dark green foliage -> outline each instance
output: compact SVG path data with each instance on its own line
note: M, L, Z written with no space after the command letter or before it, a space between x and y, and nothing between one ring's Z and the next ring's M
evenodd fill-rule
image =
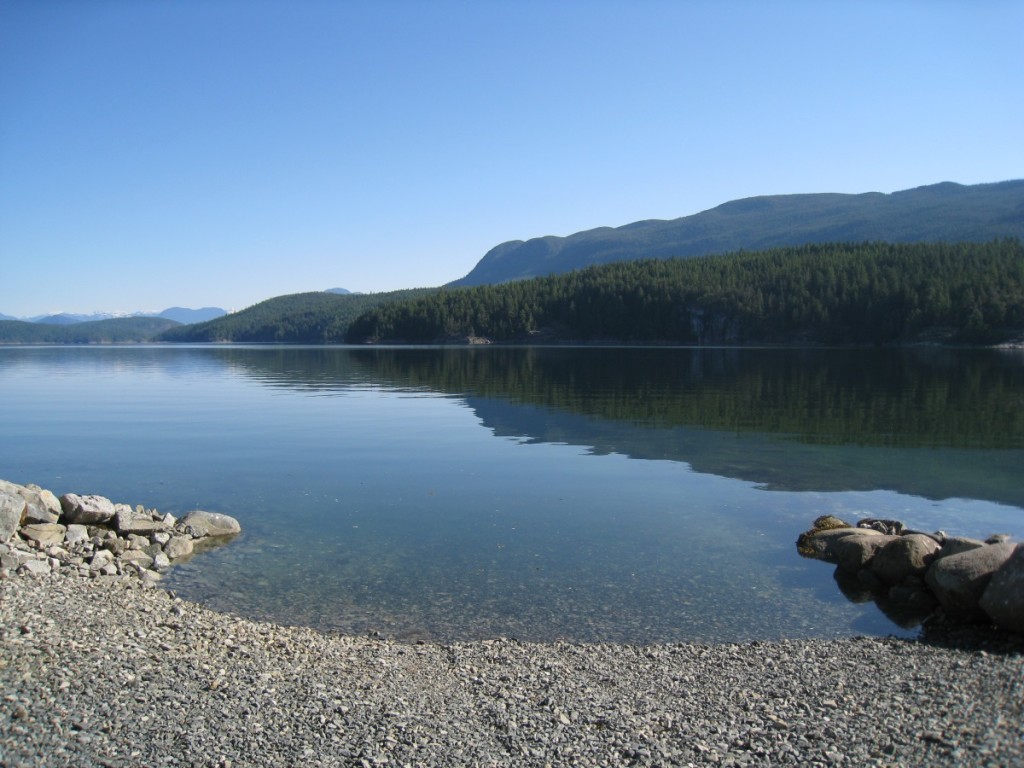
M474 403L484 400L539 406L554 412L598 417L661 429L680 427L739 432L784 434L807 443L979 448L1018 448L1024 431L1024 404L1018 395L1024 385L1024 367L1017 357L992 350L950 350L928 347L909 349L745 349L727 348L673 349L642 347L591 348L493 347L401 349L363 346L348 353L347 363L366 367L368 376L397 388L422 388L468 398ZM302 364L291 360L280 368L294 376ZM299 380L309 382L313 375L304 372Z
M129 317L62 325L58 325L17 321L0 321L0 343L11 344L34 344L38 343L57 344L116 343L142 342L151 340L159 333L179 325L175 321L157 317Z
M892 244L888 243L824 244L696 259L672 259L618 262L561 275L480 287L447 289L415 300L377 307L352 322L348 341L433 343L479 335L495 341L604 341L694 344L811 343L834 344L890 344L929 339L962 343L993 343L1024 331L1024 247L1019 240L1007 239L985 243Z
M903 243L949 241L983 242L1004 237L1024 238L1024 179L997 183L965 186L948 182L887 194L811 194L768 196L736 200L697 214L677 219L640 221L617 228L604 227L563 237L543 237L500 244L487 253L467 276L450 285L480 285L561 273L605 263L624 260L704 256L738 251L797 246L809 243L883 241Z
M287 295L266 300L244 310L206 322L176 328L162 335L159 340L173 342L238 342L339 343L344 341L350 321L374 307L391 302L411 299L429 294L437 289L411 289L377 294L338 294L327 292L315 292Z

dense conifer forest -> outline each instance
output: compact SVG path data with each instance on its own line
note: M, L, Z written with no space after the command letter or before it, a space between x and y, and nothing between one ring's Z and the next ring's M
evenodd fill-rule
M821 244L700 258L618 262L555 276L468 288L448 288L413 300L378 306L352 321L347 337L349 342L437 343L479 337L498 342L558 341L705 344L795 343L850 344L890 344L929 340L956 343L995 343L1018 337L1024 330L1024 246L1015 238L981 243L894 244L890 243Z
M493 285L341 295L319 292L281 296L208 322L182 326L159 318L125 318L63 326L13 321L0 321L0 343L87 343L157 341L181 342L352 343L462 343L475 339L509 343L558 343L785 344L878 345L922 342L985 344L1024 340L1024 245L1016 238L980 243L894 244L890 243L820 244L706 257L615 262L563 274Z

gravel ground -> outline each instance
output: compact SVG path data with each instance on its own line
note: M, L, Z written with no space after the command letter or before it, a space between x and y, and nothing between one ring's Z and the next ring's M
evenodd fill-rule
M501 640L449 645L406 645L249 621L207 610L134 580L90 579L53 575L0 579L0 763L4 766L302 766L939 765L1024 765L1024 646L1019 639L986 633L954 632L928 642L873 638L734 644L649 646L530 644Z

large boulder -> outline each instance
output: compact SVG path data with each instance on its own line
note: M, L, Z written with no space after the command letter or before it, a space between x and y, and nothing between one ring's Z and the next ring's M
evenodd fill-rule
M0 487L0 542L6 541L15 534L22 523L26 506L26 500L15 491L8 489L7 485Z
M153 563L153 556L140 549L130 549L121 554L119 559L122 564L134 564L139 568L144 570L150 568Z
M91 495L81 496L72 492L59 497L63 513L62 518L64 522L69 523L91 525L107 523L114 517L116 511L113 502L103 496Z
M184 536L176 535L171 537L167 543L163 546L163 552L167 555L170 560L174 560L191 555L194 550L194 545L190 536Z
M114 526L118 533L124 536L132 534L149 536L153 533L168 530L169 526L161 519L154 519L153 514L141 508L133 509L129 504L115 504Z
M901 537L894 535L880 535L872 529L865 529L868 533L859 533L841 537L834 541L832 545L839 567L848 573L855 574L859 571L869 566L878 551Z
M68 546L79 544L83 544L89 541L90 537L86 526L79 524L72 524L66 527L65 542Z
M175 529L180 532L185 533L195 539L203 538L209 536L227 536L241 533L241 527L238 521L234 518L225 514L199 510L195 510L188 513L176 523Z
M1016 545L1010 542L1001 542L972 549L936 560L927 571L926 582L945 611L951 618L962 621L983 621L988 617L979 604L980 600L995 572L999 570L1015 551Z
M51 573L51 566L47 560L33 559L24 562L18 570L21 573L32 576L42 576Z
M42 523L24 525L20 530L21 537L27 540L36 542L43 547L64 543L66 530L65 526L58 524Z
M1024 544L1018 544L1011 555L992 576L980 599L980 606L987 616L998 626L1008 631L1024 635Z
M936 556L939 559L950 556L981 547L986 546L985 542L977 539L957 536L958 537L947 537Z
M908 534L898 537L877 551L871 562L870 569L882 582L894 585L901 584L910 577L923 576L940 547L939 543L929 536L920 534Z
M814 529L801 534L797 542L797 550L802 556L823 560L830 563L838 564L838 552L836 548L837 542L844 538L851 536L882 536L878 532L870 530L851 527L840 527L836 528Z
M58 523L62 512L62 508L60 502L53 493L34 485L30 485L21 488L19 493L26 500L25 523Z

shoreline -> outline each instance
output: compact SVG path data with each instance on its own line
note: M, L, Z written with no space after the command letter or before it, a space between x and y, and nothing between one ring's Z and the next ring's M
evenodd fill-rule
M990 631L954 629L921 639L871 638L673 645L539 644L505 640L413 645L252 621L211 611L137 579L88 579L52 573L0 579L0 762L8 766L123 766L140 765L237 766L518 765L911 765L1014 764L1024 760L1024 639Z

